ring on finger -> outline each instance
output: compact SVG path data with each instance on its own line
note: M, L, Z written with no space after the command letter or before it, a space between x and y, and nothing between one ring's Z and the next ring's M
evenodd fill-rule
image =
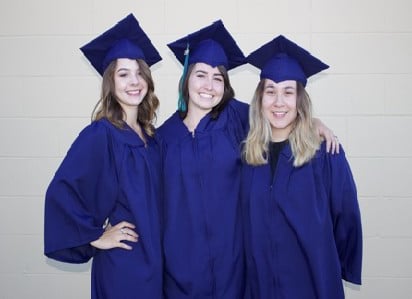
M122 234L126 234L126 232L125 228L121 228L120 231Z

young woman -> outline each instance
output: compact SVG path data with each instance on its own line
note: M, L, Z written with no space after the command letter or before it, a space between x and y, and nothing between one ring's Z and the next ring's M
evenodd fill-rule
M165 142L164 163L164 195L163 216L165 283L164 291L166 298L242 298L244 290L244 271L243 248L239 194L241 165L240 152L240 144L246 135L248 124L248 105L234 99L234 91L230 83L228 71L245 63L244 55L220 20L168 45L185 68L180 87L179 110L170 117L158 130Z
M252 298L325 299L336 298L344 298L342 279L357 284L361 284L362 238L361 223L355 184L343 148L338 156L327 154L325 143L321 141L315 129L312 115L310 98L305 89L307 78L327 68L325 64L294 43L281 35L249 55L247 61L261 69L261 80L257 86L250 110L250 130L244 143L243 156L246 164L242 172L242 204L244 215L245 244L247 261L247 275L248 295Z
M160 145L155 135L153 121L159 102L154 92L154 86L149 66L162 59L134 17L130 14L116 25L80 49L103 77L100 100L95 109L92 123L82 130L71 147L47 189L45 205L45 255L53 259L70 263L84 263L93 257L92 270L92 298L162 298L162 273L159 211L161 166Z
M243 54L220 20L209 26L169 45L181 62L185 60L183 53L189 45L186 67L187 71L182 78L181 95L179 109L157 130L165 141L164 168L164 241L165 285L164 290L166 298L241 298L243 293L243 249L238 196L240 179L240 159L239 144L245 135L248 115L248 106L234 99L234 94L227 71L245 62Z

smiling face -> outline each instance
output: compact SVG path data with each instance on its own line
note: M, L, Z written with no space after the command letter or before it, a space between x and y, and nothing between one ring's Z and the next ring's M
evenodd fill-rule
M293 128L297 115L297 110L296 106L297 100L297 85L296 81L290 80L284 81L277 83L269 79L265 79L265 80L262 98L262 114L270 123L272 131L272 141L282 141L287 139Z
M188 79L188 84L189 100L188 104L189 110L193 111L195 110L203 114L210 112L215 106L219 104L223 97L224 91L224 79L222 74L217 67L211 67L210 65L203 63L196 63L193 68Z
M135 110L143 100L147 93L148 89L148 85L142 76L141 73L138 62L132 59L121 58L117 60L116 67L114 71L114 76L115 94L118 101L120 105L125 112L130 111L131 109Z

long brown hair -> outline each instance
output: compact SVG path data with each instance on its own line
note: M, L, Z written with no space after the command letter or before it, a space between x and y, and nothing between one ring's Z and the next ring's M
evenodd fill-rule
M92 116L92 120L98 120L102 118L106 118L114 125L119 128L124 128L124 112L117 99L115 93L114 73L117 65L117 60L113 60L109 65L104 72L103 77L100 98L93 111ZM137 59L141 75L148 85L148 91L142 102L140 103L137 117L137 121L149 136L153 136L155 131L154 124L157 116L156 112L159 105L159 100L154 92L154 83L151 75L151 71L145 60Z

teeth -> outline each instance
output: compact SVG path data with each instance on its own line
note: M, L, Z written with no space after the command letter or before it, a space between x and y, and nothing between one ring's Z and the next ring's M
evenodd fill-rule
M207 98L211 98L214 96L209 94L203 93L198 94L202 97Z

